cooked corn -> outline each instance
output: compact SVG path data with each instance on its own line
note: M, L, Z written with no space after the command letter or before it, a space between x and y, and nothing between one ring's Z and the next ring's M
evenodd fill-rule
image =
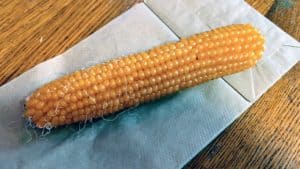
M259 31L250 25L247 24L243 25L234 25L220 28L192 36L175 43L170 43L157 47L145 52L131 55L110 61L106 63L93 66L83 70L77 71L71 74L49 83L40 88L31 95L26 102L26 109L25 116L33 121L37 127L42 128L49 126L54 127L104 116L138 104L150 101L186 88L194 86L206 81L241 71L254 66L259 58L261 58L264 50L264 40Z

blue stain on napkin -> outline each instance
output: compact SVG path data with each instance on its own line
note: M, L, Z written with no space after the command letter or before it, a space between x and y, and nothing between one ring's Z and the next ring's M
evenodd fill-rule
M153 102L144 104L116 115L118 117L108 117L114 120L100 119L92 123L87 123L84 127L82 123L79 131L79 124L54 129L48 134L41 138L41 132L35 129L21 130L18 136L24 138L15 148L3 149L0 153L1 168L6 169L16 168L33 169L44 168L42 169L65 168L79 169L86 168L158 168L178 168L183 166L213 139L229 124L243 111L250 105L222 80L218 79L193 88L191 88ZM11 145L7 142L7 146Z

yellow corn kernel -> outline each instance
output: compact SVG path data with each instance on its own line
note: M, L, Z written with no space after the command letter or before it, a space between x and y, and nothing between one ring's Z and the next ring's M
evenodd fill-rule
M239 24L220 28L192 36L175 43L169 43L144 52L113 60L103 64L96 65L86 69L78 71L51 82L35 91L29 98L26 103L26 109L25 116L33 121L37 127L42 128L49 124L54 127L103 116L110 114L141 103L150 101L186 88L197 85L203 82L247 69L255 65L259 58L261 58L264 50L264 39L257 29L247 24Z

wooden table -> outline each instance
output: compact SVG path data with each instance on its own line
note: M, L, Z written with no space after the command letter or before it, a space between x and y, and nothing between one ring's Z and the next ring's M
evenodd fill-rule
M61 53L92 33L129 8L142 0L79 0L75 1L71 0L40 1L36 0L0 0L0 85L4 84L37 64L55 56ZM280 80L265 94L245 113L227 129L212 143L188 164L185 168L247 168L252 167L271 168L275 167L292 168L300 168L300 93L299 89L300 81L300 65L298 64ZM300 0L277 0L274 5L274 0L247 0L249 4L253 5L255 8L297 39L300 39Z

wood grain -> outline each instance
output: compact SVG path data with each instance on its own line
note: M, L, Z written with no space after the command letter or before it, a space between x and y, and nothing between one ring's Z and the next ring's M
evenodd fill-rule
M287 0L283 1L278 1L273 5L272 9L268 12L267 17L280 27L299 41L300 39L300 0Z
M262 14L265 15L267 14L269 10L272 6L275 0L246 0L246 2L247 2L258 11Z
M75 1L71 0L42 1L34 0L0 0L0 85L4 84L37 64L55 56L63 52L98 29L133 5L142 0L79 0ZM249 110L224 132L212 143L188 164L185 168L277 168L281 167L286 168L300 168L300 101L299 81L300 77L300 67L299 64L274 86L254 105ZM263 14L265 14L281 27L298 39L300 38L299 33L299 1L293 1L292 7L280 6L280 3L284 0L277 0L271 11L267 14L274 0L247 0L247 2L253 6Z
M4 84L37 64L55 56L61 53L92 33L123 12L141 0L80 0L76 1L70 0L41 1L35 0L9 0L11 1L1 0L0 5L0 85Z

